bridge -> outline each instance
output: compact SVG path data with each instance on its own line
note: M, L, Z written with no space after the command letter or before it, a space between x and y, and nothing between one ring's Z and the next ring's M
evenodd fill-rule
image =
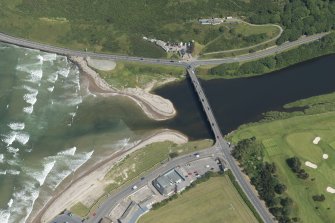
M235 177L237 182L240 186L264 222L267 223L274 222L272 215L269 213L264 205L262 205L261 201L258 197L254 192L249 182L244 178L243 174L232 156L230 152L230 146L227 141L223 137L221 131L216 120L212 110L201 85L196 75L192 66L189 66L187 69L190 79L199 98L206 114L207 118L210 123L211 128L215 137L216 142L215 145L221 149L224 157L227 163L226 164L228 168L232 171L232 173Z

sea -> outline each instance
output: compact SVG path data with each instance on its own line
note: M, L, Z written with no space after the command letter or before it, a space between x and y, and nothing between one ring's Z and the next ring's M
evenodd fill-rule
M100 98L81 87L81 76L77 67L64 56L27 49L5 44L0 44L0 223L15 223L26 222L34 207L35 209L43 206L64 179L73 177L74 172L80 168L97 162L105 156L118 149L129 148L143 136L152 130L132 130L126 122L132 123L136 120L147 120L142 111L133 103L123 98L113 97L112 99Z

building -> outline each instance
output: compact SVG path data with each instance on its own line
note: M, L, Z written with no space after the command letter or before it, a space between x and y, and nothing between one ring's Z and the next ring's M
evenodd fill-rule
M200 19L198 20L200 24L205 25L218 25L224 22L225 21L221 18L211 18L209 19Z
M179 192L185 189L186 187L185 179L180 171L176 168L167 172L161 176L157 178L152 182L154 187L158 190L159 193L166 196L170 196L171 194Z
M130 202L130 203L126 210L123 214L118 220L119 223L136 223L140 216L147 212L149 210L145 207L143 207L138 204L134 202Z

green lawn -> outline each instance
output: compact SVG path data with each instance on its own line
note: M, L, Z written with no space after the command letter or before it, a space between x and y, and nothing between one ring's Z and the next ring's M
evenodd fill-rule
M255 124L246 125L239 128L232 136L232 141L235 143L240 140L254 136L265 146L265 160L271 162L275 162L279 178L288 188L287 193L293 200L296 204L293 211L293 215L297 215L301 220L301 222L332 222L335 217L335 195L326 192L326 187L331 186L335 188L335 150L334 146L335 136L335 112L322 113L322 114L298 116L287 119ZM299 157L303 164L302 167L307 171L310 176L307 180L298 179L294 173L289 168L285 160L293 156ZM324 194L327 199L323 202L316 202L312 200L312 196L318 194ZM318 169L312 169L304 165L305 161L309 161L318 165ZM322 141L317 145L311 143L316 136L320 136ZM321 157L325 153L329 155L329 159L325 160ZM313 102L313 98L308 101Z
M230 181L228 176L224 176L220 177L212 177L207 181L199 184L184 193L174 200L169 202L168 204L156 210L151 211L139 219L139 223L153 223L157 222L164 223L182 223L187 222L198 223L209 222L252 223L257 221L242 199L240 197L238 193Z
M83 217L87 216L87 215L89 212L90 211L88 207L87 207L83 204L80 202L76 204L70 208L70 211L75 214L81 217Z
M158 65L149 65L137 63L127 62L117 62L117 65L115 69L111 71L97 71L100 75L103 78L112 86L117 88L130 87L137 87L144 88L153 81L155 81L155 86L159 86L159 83L167 79L171 78L175 78L180 81L184 76L185 70L180 67L174 67Z

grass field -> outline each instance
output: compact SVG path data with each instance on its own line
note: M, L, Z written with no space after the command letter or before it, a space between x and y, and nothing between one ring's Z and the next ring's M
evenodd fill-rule
M87 215L89 212L90 211L88 207L87 207L83 204L80 202L76 204L70 208L70 211L81 217L83 217L87 216Z
M153 223L157 222L164 223L176 223L193 222L191 223L216 222L243 223L247 222L250 223L257 222L251 211L247 207L230 181L228 176L222 176L218 177L212 177L207 181L199 184L194 188L187 191L174 200L169 202L168 204L156 210L151 211L139 219L138 223Z
M265 146L265 160L276 164L279 178L288 188L287 193L293 200L295 204L293 214L298 216L302 222L332 222L335 217L335 195L326 192L326 188L330 186L335 188L335 150L334 146L335 138L335 112L329 112L313 115L307 115L292 117L287 119L242 126L232 135L232 141L235 143L240 140L254 136ZM291 171L286 163L286 159L293 156L299 157L302 163L302 168L306 170L310 176L307 180L298 179L295 174ZM318 194L324 194L326 198L325 202L319 202L313 201L312 196ZM309 161L318 165L318 169L312 169L304 165L305 161ZM317 145L311 143L316 136L320 136L322 141ZM324 153L329 155L329 159L325 160L321 157ZM297 105L306 104L306 101L301 101L294 104ZM307 101L312 102L314 98Z
M228 50L237 49L248 47L264 42L273 38L278 35L280 31L278 27L271 25L258 26L254 26L244 23L239 23L229 24L230 23L222 25L223 30L223 34L219 36L205 46L203 53L207 53L212 52Z
M0 31L13 35L33 40L76 49L104 52L109 52L149 57L166 57L165 52L154 45L142 40L143 36L151 37L168 41L187 41L194 40L203 46L219 37L222 33L214 26L202 26L198 24L198 18L206 18L226 16L248 16L258 9L262 9L261 5L252 2L260 0L234 0L213 0L209 1L193 0L182 1L168 0L159 0L147 2L147 0L126 0L122 1L112 0L107 1L103 0L13 0L0 2ZM229 36L237 38L239 32L248 37L251 31L246 28L239 28ZM259 33L259 29L253 29L255 33Z
M184 76L185 70L180 67L171 67L159 65L149 65L137 63L125 62L117 62L117 65L115 69L111 71L97 71L100 75L103 78L112 86L117 88L132 87L137 87L144 88L148 86L153 81L155 81L155 86L167 79L171 78L175 78L180 81Z

